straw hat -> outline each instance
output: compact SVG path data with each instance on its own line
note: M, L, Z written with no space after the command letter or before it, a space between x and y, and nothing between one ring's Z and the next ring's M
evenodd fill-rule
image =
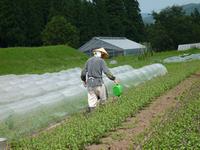
M104 48L97 48L99 49L94 49L93 52L101 52L102 54L102 58L108 58L109 54L107 52Z

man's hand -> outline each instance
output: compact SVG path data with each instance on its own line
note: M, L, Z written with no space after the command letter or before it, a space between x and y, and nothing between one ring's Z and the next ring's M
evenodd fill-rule
M119 84L121 82L118 80L114 80L115 85L116 84Z
M87 87L87 85L86 81L83 81L84 88L85 87Z

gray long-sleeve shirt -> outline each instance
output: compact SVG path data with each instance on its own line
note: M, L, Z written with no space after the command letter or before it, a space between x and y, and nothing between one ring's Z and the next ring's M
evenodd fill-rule
M105 62L102 58L97 57L93 57L91 58L86 62L85 66L82 71L81 74L81 79L84 81L86 81L86 76L88 77L87 82L87 86L90 87L101 86L103 84L102 73L106 74L107 77L111 80L115 80L115 78L109 70Z

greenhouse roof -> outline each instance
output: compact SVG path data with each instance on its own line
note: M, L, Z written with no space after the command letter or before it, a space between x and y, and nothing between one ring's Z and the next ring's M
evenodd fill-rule
M104 38L100 37L99 39L106 42L121 48L124 49L131 49L140 48L144 48L146 47L140 44L130 40L124 37L122 38L115 38L117 37L113 38Z
M145 46L138 43L130 40L125 37L95 37L93 38L88 42L79 48L81 51L85 51L93 49L99 47L103 47L107 49L124 50L137 49L141 49L145 48Z

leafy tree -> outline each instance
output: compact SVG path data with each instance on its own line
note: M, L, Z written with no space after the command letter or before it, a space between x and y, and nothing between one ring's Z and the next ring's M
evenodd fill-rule
M125 17L125 12L124 5L122 0L105 0L106 9L108 16L108 22L105 22L109 24L109 29L110 33L109 36L124 36L125 34L125 28L124 24L125 20L124 21Z
M45 25L45 21L44 21L42 8L41 1L39 0L28 1L26 0L20 0L20 6L22 10L23 15L21 17L24 22L24 26L23 28L26 39L24 42L25 45L28 46L37 45L41 45L42 43L41 37L41 33Z
M50 0L49 5L50 5L48 18L50 18L50 19L55 16L64 16L63 13L63 9L64 9L66 5L64 4L66 4L64 0Z
M1 47L16 46L29 46L40 45L42 44L41 37L41 33L45 26L47 22L48 10L49 9L48 5L47 0L35 0L31 1L21 0L16 1L12 0L8 1L7 0L4 0L0 1L0 20L1 18L0 27L0 36L1 41L0 45Z
M199 13L198 9L194 8L196 9L191 13L191 16L193 23L200 25L200 11Z
M81 16L81 17L79 21L80 28L79 26L80 32L80 38L81 44L83 44L93 37L98 35L98 30L99 32L98 27L99 27L98 23L98 20L96 11L95 6L94 4L85 0L82 2L81 13L82 11Z
M109 16L106 8L106 4L105 0L93 0L94 7L96 15L97 20L96 18L97 25L96 27L97 35L100 36L106 36L111 34L110 29L109 20Z
M137 0L122 0L124 1L124 5L126 13L126 19L125 36L131 39L136 41L140 41L143 40L144 32L144 24L140 13L139 4Z
M24 28L24 21L22 18L23 14L18 1L12 0L1 0L0 3L0 40L0 47L17 46L23 46L24 44L25 39Z
M200 40L200 13L196 8L193 13L192 11L191 17L192 23L192 30L191 30L193 37L192 36L193 42L199 42Z
M168 34L164 27L163 27L159 24L155 24L157 25L153 25L149 26L147 31L148 33L148 38L153 47L155 51L159 51L172 50L174 49L173 44L174 46L173 40Z
M60 16L55 16L55 18L54 16L50 22L49 21L45 28L42 35L42 38L45 45L49 45L64 44L68 44L72 46L77 47L78 43L79 40L78 35L77 29L68 22L67 21L64 17Z
M150 33L148 37L149 37L149 41L151 41L153 47L161 50L166 49L177 49L177 48L179 44L192 43L195 41L194 38L194 34L193 32L197 27L194 26L194 21L193 23L191 17L186 15L182 8L177 6L173 6L167 8L163 10L159 13L153 13L154 19L155 19L155 23L151 29L148 33Z
M68 9L70 9L67 11L71 11L71 16L70 14L69 16L70 13L67 13L67 18L69 18L71 23L77 27L80 28L81 26L80 22L86 10L82 8L84 8L84 6L85 0L72 0L71 5L71 7L70 5L68 1L67 0L68 6L70 6ZM87 2L89 3L88 0Z

